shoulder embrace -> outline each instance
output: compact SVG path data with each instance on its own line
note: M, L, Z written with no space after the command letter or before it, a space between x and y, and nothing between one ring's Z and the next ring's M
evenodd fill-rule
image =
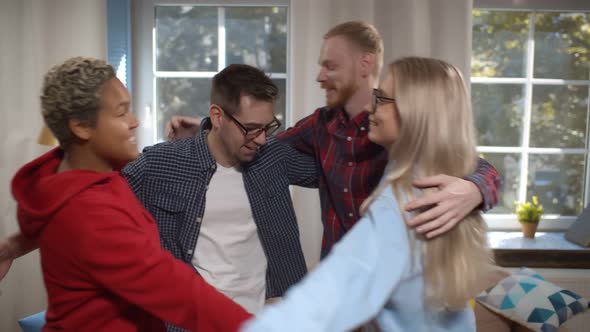
M263 160L277 160L286 157L290 153L291 153L295 150L286 143L279 140L275 137L270 137L265 145L260 148L259 155L258 157Z

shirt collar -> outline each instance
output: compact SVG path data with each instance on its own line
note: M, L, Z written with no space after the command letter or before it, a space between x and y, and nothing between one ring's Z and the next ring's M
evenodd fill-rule
M210 130L212 126L209 117L205 117L201 122L200 126L200 130L195 139L196 147L196 156L199 161L197 166L203 168L203 169L216 167L216 162L213 158L209 150L207 143L207 135Z
M346 126L353 125L357 127L357 129L365 128L367 131L369 122L368 117L368 113L364 111L360 113L351 119L350 119L348 115L343 107L337 109L337 114L338 120L342 126Z

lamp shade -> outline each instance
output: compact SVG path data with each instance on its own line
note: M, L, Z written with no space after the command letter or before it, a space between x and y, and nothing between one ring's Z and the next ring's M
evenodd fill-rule
M38 143L42 145L52 146L58 146L59 144L57 140L51 132L48 127L44 125L41 131L38 139Z

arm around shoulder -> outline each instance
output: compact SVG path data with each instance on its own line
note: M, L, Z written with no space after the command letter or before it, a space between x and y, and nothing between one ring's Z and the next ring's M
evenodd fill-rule
M296 185L309 188L318 188L320 175L319 166L314 157L301 152L285 144L285 148L287 149L287 154L286 167L290 185Z
M315 145L315 137L316 128L318 125L321 109L320 109L298 121L294 126L289 128L285 131L277 135L277 138L304 154L311 156L314 156L316 148Z

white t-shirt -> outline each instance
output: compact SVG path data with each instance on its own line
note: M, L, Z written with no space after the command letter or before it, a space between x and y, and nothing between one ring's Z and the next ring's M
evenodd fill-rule
M252 313L255 313L264 306L266 292L266 282L267 260L260 241L248 198L244 185L242 173L234 168L225 168L217 163L217 169L210 181L206 195L206 205L199 236L191 263L208 283Z

